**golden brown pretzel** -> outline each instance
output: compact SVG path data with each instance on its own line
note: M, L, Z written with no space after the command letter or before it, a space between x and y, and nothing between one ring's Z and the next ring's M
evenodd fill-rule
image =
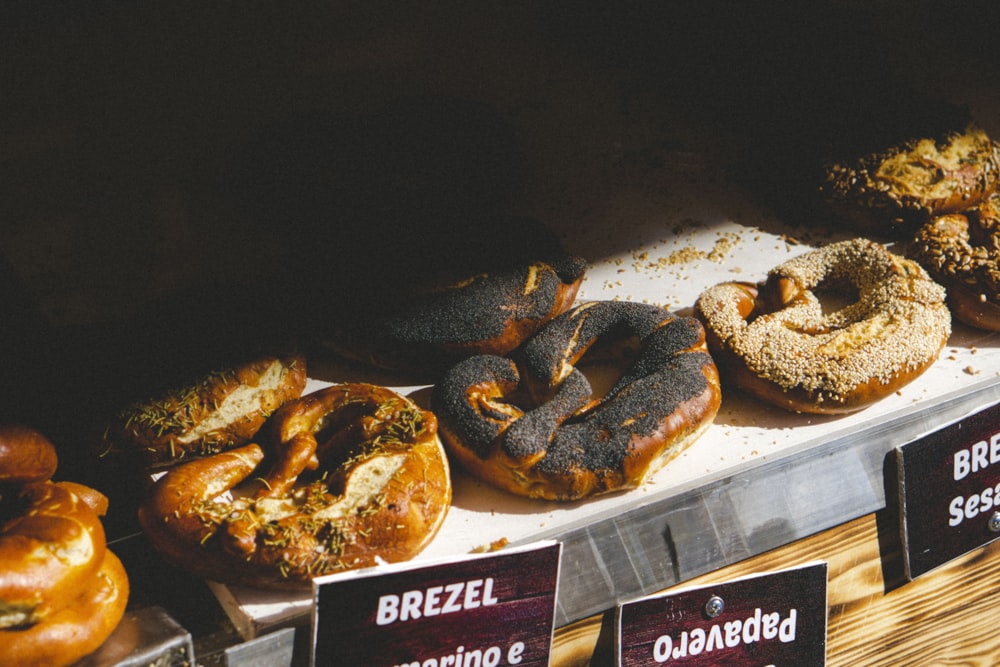
M97 515L101 517L105 516L109 507L109 498L99 491L86 485L66 480L58 481L58 485L71 492L75 495Z
M934 216L958 212L974 206L995 192L1000 184L1000 146L981 129L973 125L960 132L953 132L939 139L921 137L857 159L853 164L834 164L827 168L827 180L821 189L829 205L863 231L886 232L893 226L923 224Z
M764 284L724 283L705 290L695 305L695 313L706 325L709 347L726 381L760 398L791 411L818 413L844 413L861 409L890 394L919 376L937 357L950 334L950 315L944 303L944 289L932 281L916 263L894 255L880 245L864 239L854 239L811 251L772 269ZM827 313L813 290L823 287L845 289L853 302Z
M556 500L570 500L635 487L692 443L711 424L720 404L719 376L706 348L703 327L693 318L677 318L664 309L645 304L607 301L582 304L552 321L529 340L517 360L493 355L480 355L456 364L435 388L433 403L449 453L469 471L492 484L519 495ZM574 366L585 354L604 346L632 349L627 360L618 360L623 374L605 396L595 398L586 376Z
M264 356L230 368L209 373L189 386L168 391L159 396L125 407L109 427L101 443L101 456L133 465L137 463L148 471L163 469L192 458L217 453L249 442L271 414L284 403L301 395L306 383L306 363L301 356Z
M39 622L63 607L89 585L101 566L106 548L104 529L98 516L91 507L92 500L78 497L69 486L51 482L38 482L23 486L9 498L3 498L3 520L0 530L0 626L6 628Z
M60 667L69 664L94 651L111 634L124 613L128 595L128 580L120 561L106 548L104 531L100 518L108 508L107 496L90 487L70 481L49 482L58 462L54 446L40 433L24 426L0 426L0 539L0 661L4 664Z
M129 595L129 583L125 570L120 561L111 551L106 551L99 571L78 596L40 622L27 626L0 629L0 659L5 664L38 667L64 667L95 651L112 633L124 615Z
M153 545L177 565L215 581L281 588L309 586L313 577L332 572L373 565L380 559L389 562L404 561L418 554L436 534L450 505L451 487L447 460L437 435L437 419L405 397L384 388L365 384L342 384L323 389L285 405L272 418L277 445L266 462L264 451L256 443L179 466L158 481L138 517Z
M830 206L857 224L860 229L885 232L892 226L922 224L934 216L960 211L974 206L997 190L1000 179L1000 146L980 128L971 126L960 132L954 132L940 139L921 137L883 151L862 157L851 164L835 164L828 167L826 183L821 187Z
M994 195L975 208L964 212L939 216L919 230L914 240L912 255L934 278L945 286L948 292L948 302L956 319L978 328L1000 332L1000 195Z
M43 434L27 426L13 424L0 426L0 484L21 484L49 480L55 472L58 464L56 448Z

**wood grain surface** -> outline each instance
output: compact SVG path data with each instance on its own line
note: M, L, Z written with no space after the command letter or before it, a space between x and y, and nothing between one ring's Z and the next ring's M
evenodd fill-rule
M1000 664L1000 636L995 631L995 612L1000 601L1000 541L979 548L911 582L902 581L900 544L895 534L895 518L885 513L872 514L783 547L685 582L683 586L700 585L794 566L817 560L829 563L828 600L829 605L827 667L887 666L982 667ZM613 665L613 614L609 612L558 629L554 639L551 663L554 667Z

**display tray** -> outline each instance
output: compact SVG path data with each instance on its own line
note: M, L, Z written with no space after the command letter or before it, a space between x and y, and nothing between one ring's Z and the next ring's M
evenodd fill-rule
M613 607L617 602L643 595L877 510L886 504L882 461L890 450L1000 400L1000 337L955 323L951 339L928 372L895 394L862 411L844 417L797 414L774 408L725 387L720 411L708 431L676 459L635 490L569 503L523 499L487 486L454 467L454 501L439 535L417 560L461 555L498 544L521 544L552 538L564 542L556 624L562 625ZM732 280L757 281L774 265L817 246L853 235L786 225L740 199L738 188L708 179L685 188L683 197L622 216L613 230L585 224L559 230L568 248L592 262L577 301L630 300L662 305L679 314L688 314L700 292L715 283ZM248 638L274 627L304 622L312 606L308 595L294 596L211 584L240 634ZM353 369L326 363L311 369L307 393L333 382L372 378ZM429 387L393 384L393 377L376 378L428 407ZM726 210L712 210L712 202L726 202Z

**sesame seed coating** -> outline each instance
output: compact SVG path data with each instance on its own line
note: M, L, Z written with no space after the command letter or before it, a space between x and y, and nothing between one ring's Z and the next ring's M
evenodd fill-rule
M871 383L895 389L890 383L933 362L950 334L951 315L944 304L945 291L914 262L895 256L879 244L863 239L852 239L806 253L772 269L750 309L747 289L731 282L714 286L702 293L695 310L726 353L736 356L753 375L786 389L803 389L819 401L846 401L848 395ZM827 313L814 291L821 287L845 289L857 298L845 306Z

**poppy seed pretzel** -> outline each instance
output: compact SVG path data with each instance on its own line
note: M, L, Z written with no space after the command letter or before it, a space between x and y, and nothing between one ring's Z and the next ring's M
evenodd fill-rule
M470 222L470 233L416 240L403 253L409 258L396 264L409 267L406 281L373 276L371 271L359 270L341 289L330 310L337 314L328 335L323 336L323 344L342 356L381 368L433 378L459 360L478 354L507 355L543 325L572 306L588 265L583 259L567 252L554 234L532 218L509 217ZM388 251L377 260L384 265L394 264ZM425 257L418 270L411 257ZM429 244L426 257L419 250ZM360 277L363 284L353 283Z
M520 496L567 501L635 487L692 443L710 425L718 409L721 396L716 368L706 350L703 327L693 318L679 318L658 307L634 302L588 302L554 319L528 342L517 359L487 355L475 356L454 366L435 389L433 405L441 424L442 439L450 452L470 472L498 487ZM575 365L592 350L623 343L635 358L616 362L625 371L604 397L593 397L590 382Z

